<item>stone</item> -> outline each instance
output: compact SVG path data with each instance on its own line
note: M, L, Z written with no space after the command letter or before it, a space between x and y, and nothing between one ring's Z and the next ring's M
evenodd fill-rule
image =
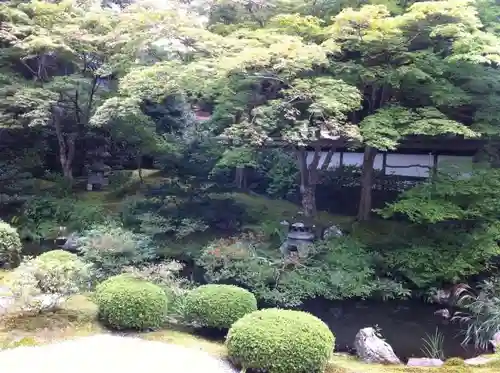
M371 327L360 329L356 335L354 345L357 354L360 359L367 363L394 364L401 364L401 362L394 352L391 346L377 335L375 329Z
M73 252L77 252L79 248L78 239L79 241L79 236L75 233L71 233L66 239L65 243L62 245L62 249Z
M498 360L498 358L492 357L483 356L479 356L477 357L468 359L463 362L467 365L474 366L479 366L487 364L492 362Z
M495 333L490 341L490 343L492 347L494 352L498 352L496 351L500 350L500 331L499 331Z
M343 232L342 231L338 226L334 225L332 225L324 230L323 235L323 239L326 239L324 240L334 237L341 237L343 236Z
M149 341L138 338L103 334L87 337L83 337L40 346L26 346L0 351L0 365L2 372L17 373L37 372L44 373L67 373L68 369L75 373L101 372L105 371L127 373L147 372L152 373L177 372L188 373L235 373L239 371L226 361L198 349L185 347L157 341Z
M444 363L443 361L439 359L429 358L410 358L408 361L407 366L416 367L439 367L443 365Z
M431 297L432 301L435 303L442 305L446 305L448 304L451 297L451 291L443 289L438 289Z
M0 286L0 315L5 314L7 311L12 305L14 303L14 299L9 288L2 286Z
M445 308L446 309L441 309L434 312L434 315L439 316L446 320L450 319L451 315L451 314L449 310Z

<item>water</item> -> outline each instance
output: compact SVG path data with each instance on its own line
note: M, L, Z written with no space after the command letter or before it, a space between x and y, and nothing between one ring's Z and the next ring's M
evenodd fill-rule
M401 359L405 360L411 357L426 357L421 350L424 344L422 339L429 335L434 335L437 328L444 337L443 349L446 358L453 357L471 358L483 352L475 350L474 346L463 347L461 343L463 339L460 324L448 321L439 316L433 314L443 306L428 304L417 300L380 302L372 301L330 301L319 299L307 301L302 308L320 318L330 327L336 338L336 352L354 352L353 344L356 333L362 328L378 326L384 339L392 346L395 352Z

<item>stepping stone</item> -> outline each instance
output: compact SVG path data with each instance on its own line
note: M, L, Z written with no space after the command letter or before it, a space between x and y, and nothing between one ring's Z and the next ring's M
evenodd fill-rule
M465 360L464 363L467 365L475 366L479 366L487 364L492 362L498 360L498 358L492 357L479 356L477 357Z
M443 365L444 363L443 361L439 359L425 358L410 358L408 361L407 366L416 367L439 367Z

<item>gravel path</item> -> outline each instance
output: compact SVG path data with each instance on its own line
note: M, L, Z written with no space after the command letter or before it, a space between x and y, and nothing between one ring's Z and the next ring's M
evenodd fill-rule
M148 341L137 338L106 335L98 335L60 342L49 345L32 347L22 347L6 350L0 352L0 371L7 373L25 373L29 372L46 373L144 373L233 373L238 372L228 363L202 351L161 342Z

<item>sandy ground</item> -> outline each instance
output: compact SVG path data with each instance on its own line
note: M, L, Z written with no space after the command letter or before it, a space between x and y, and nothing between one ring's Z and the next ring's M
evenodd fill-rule
M238 372L230 364L199 350L178 346L161 342L148 341L137 338L106 335L95 335L56 343L48 345L32 347L21 347L0 351L0 372L5 373L25 373L29 372L46 373L162 373L168 372L174 373L233 373Z

